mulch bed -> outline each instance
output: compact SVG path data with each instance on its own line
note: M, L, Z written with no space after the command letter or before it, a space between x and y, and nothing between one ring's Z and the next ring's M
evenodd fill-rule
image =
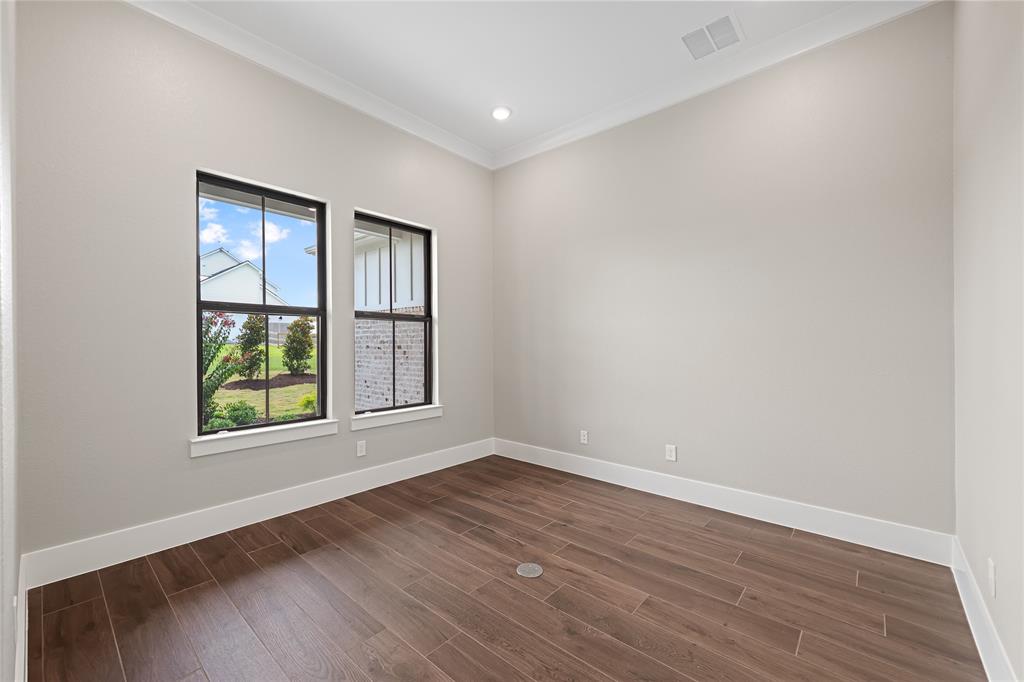
M307 374L295 375L285 372L272 377L269 382L270 388L279 388L301 384L316 384L316 374ZM267 383L262 379L245 379L230 382L223 385L222 388L229 390L263 390Z

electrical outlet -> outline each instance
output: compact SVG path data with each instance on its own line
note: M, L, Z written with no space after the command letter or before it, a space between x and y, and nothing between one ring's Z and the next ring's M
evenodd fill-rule
M677 450L676 445L672 444L665 444L665 460L674 462L677 461Z
M987 561L988 565L988 573L989 593L992 598L996 598L996 571L995 564L992 558L990 556Z
M366 440L361 440L357 442L357 446L356 457L362 457L366 456Z
M589 443L589 432L586 430L580 430L579 435L579 442L585 445Z

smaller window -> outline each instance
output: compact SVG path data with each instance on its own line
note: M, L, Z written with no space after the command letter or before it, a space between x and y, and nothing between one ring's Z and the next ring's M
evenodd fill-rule
M203 434L324 418L326 406L325 329L326 306L324 241L326 209L322 203L199 172L197 176L197 221L198 433Z
M431 346L432 331L431 290L431 233L427 230L357 212L354 231L355 409L356 414L432 404Z

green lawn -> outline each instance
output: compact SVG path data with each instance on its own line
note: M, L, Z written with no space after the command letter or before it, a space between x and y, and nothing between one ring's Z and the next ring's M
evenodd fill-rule
M287 371L283 362L283 347L271 345L269 349L270 363L270 376L272 377L283 372ZM317 363L317 355L315 347L311 353L311 355L308 372L312 373L316 373ZM222 358L235 350L235 344L226 344L218 357ZM228 382L241 378L235 374Z
M305 395L316 392L315 382L270 389L270 414L272 418L287 414L299 414L303 412L300 402ZM253 405L261 415L266 408L264 391L258 390L230 390L222 387L214 394L214 400L222 406L232 402L243 401ZM278 346L269 346L270 377L287 372L282 359L283 348ZM314 348L309 367L309 373L316 373L316 352ZM235 350L234 344L227 344L221 352L220 358ZM234 375L225 384L241 379L239 375Z

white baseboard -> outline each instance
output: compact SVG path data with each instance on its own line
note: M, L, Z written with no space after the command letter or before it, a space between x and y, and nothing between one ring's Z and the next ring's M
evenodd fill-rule
M1009 657L1002 643L988 609L982 591L977 582L958 538L954 537L952 543L952 568L957 588L977 647L988 678L993 682L1005 682L1017 680Z
M268 493L28 553L22 556L23 587L27 589L132 559L280 515L387 484L483 457L495 452L493 438L481 440ZM19 596L22 601L26 598L24 589Z
M992 681L1016 680L1008 657L956 536L728 487L497 438L490 438L340 475L32 552L22 556L19 586L18 623L24 623L28 589L206 537L272 517L496 453L500 455L726 511L952 567L960 595L987 674ZM25 670L25 634L19 627L16 666L22 680Z
M625 486L847 541L947 566L951 565L952 535L897 523L662 473L584 456L496 438L495 445L497 454Z

